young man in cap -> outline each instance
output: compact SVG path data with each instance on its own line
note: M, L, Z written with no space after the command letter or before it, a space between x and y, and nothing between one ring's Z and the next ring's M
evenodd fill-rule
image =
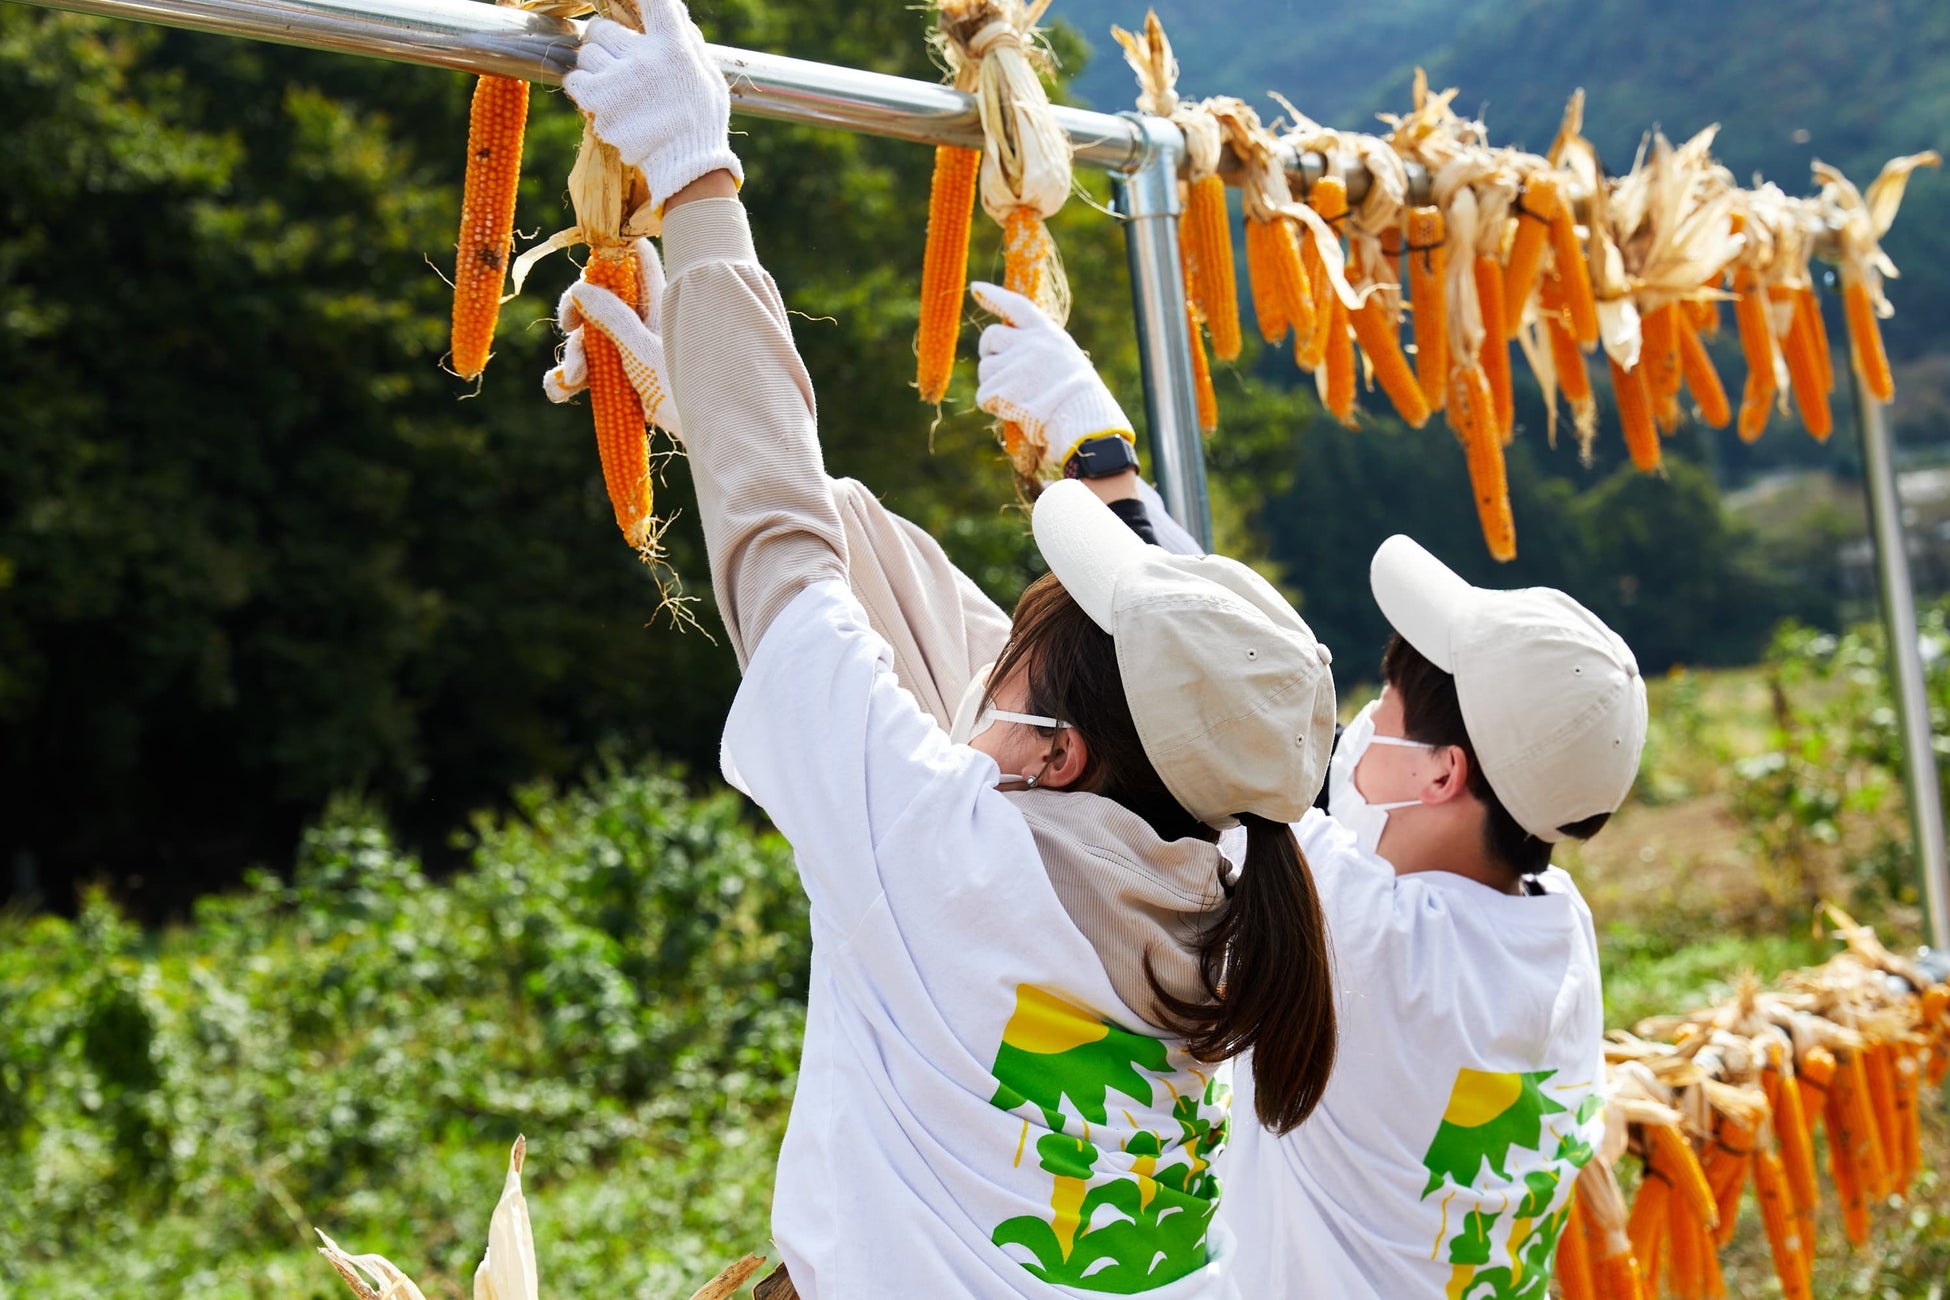
M1594 834L1622 802L1635 777L1647 721L1645 690L1629 647L1587 609L1555 589L1496 591L1472 587L1406 536L1384 542L1371 563L1371 590L1396 633L1383 659L1384 692L1344 732L1330 769L1328 814L1310 812L1294 831L1318 883L1335 953L1341 1034L1336 1072L1311 1122L1281 1137L1252 1122L1249 1080L1237 1101L1225 1215L1239 1238L1242 1293L1362 1299L1425 1296L1544 1299L1575 1176L1602 1134L1602 1004L1593 921L1568 874L1549 865L1553 844Z

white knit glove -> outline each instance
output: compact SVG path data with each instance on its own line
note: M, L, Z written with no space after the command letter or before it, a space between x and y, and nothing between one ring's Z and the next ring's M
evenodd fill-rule
M1039 438L1045 449L1041 469L1047 477L1060 477L1065 463L1081 441L1114 433L1135 443L1133 428L1087 356L1074 340L1025 297L990 283L974 282L969 287L978 304L1001 320L985 329L980 337L977 403L982 410L1022 426L1032 439Z
M596 136L615 147L625 162L642 169L657 208L693 181L718 169L728 170L742 184L742 165L728 144L729 95L725 79L706 49L703 36L678 0L646 0L641 8L646 30L640 34L608 19L590 20L584 33L576 69L564 78L563 87L573 100L593 117Z
M663 378L665 363L660 331L660 301L666 281L660 259L650 241L638 238L634 247L639 263L640 300L632 307L609 290L578 279L565 290L558 304L557 327L566 335L558 365L544 376L544 392L554 403L566 402L589 385L584 340L586 329L594 328L616 345L626 374L641 399L648 420L677 438L683 437L678 414Z

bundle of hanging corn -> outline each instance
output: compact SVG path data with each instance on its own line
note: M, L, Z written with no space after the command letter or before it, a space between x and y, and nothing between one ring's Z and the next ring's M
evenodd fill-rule
M1849 334L1853 371L1875 401L1890 402L1894 394L1893 379L1883 347L1878 321L1894 314L1883 292L1883 278L1896 278L1897 270L1878 243L1893 222L1911 173L1919 167L1940 165L1940 156L1933 150L1890 160L1864 195L1835 168L1816 161L1813 174L1822 187L1818 200L1826 224L1835 232L1845 319Z
M1218 410L1201 325L1210 333L1214 353L1221 361L1236 361L1242 347L1235 272L1223 178L1218 173L1223 141L1219 121L1209 106L1184 103L1174 89L1179 68L1155 10L1150 10L1142 36L1113 25L1112 32L1139 81L1138 111L1169 119L1182 130L1186 146L1186 176L1182 187L1179 238L1200 429L1210 434L1218 425Z
M1500 562L1515 558L1516 544L1503 450L1514 431L1508 331L1504 318L1502 246L1519 187L1518 175L1503 152L1490 149L1483 125L1453 112L1454 89L1431 94L1423 71L1416 70L1411 113L1393 118L1387 144L1404 159L1421 164L1431 177L1431 205L1409 208L1403 242L1409 265L1410 300L1421 390L1430 408L1441 410L1464 449L1480 523L1490 554Z
M1238 164L1250 295L1261 336L1269 344L1280 344L1291 332L1296 365L1314 374L1324 405L1343 423L1352 426L1354 399L1352 339L1349 316L1363 301L1348 284L1345 257L1336 225L1345 213L1345 191L1337 210L1322 211L1316 193L1309 204L1296 203L1290 191L1282 145L1242 100L1218 96L1202 103L1218 123L1223 141Z
M1741 247L1735 220L1736 199L1729 175L1712 161L1710 147L1717 128L1709 128L1676 149L1656 131L1628 174L1612 185L1604 203L1606 269L1594 273L1601 336L1612 371L1627 448L1640 471L1656 471L1661 461L1660 436L1673 434L1681 422L1680 392L1690 391L1706 424L1723 428L1731 418L1725 392L1699 338L1695 305L1712 303L1718 281Z
M1051 0L939 0L936 38L959 84L967 79L976 97L985 138L979 168L982 207L1004 230L1004 286L1029 298L1059 325L1067 322L1070 298L1058 251L1045 225L1068 198L1072 173L1071 149L1055 119L1038 71L1051 65L1036 26ZM1044 451L1020 425L1004 423L1002 441L1022 485L1032 485Z
M539 1300L539 1273L528 1210L520 1181L526 1153L525 1137L518 1137L513 1146L501 1196L490 1219L487 1248L473 1278L475 1300ZM351 1255L320 1230L323 1245L318 1249L360 1300L426 1300L413 1279L383 1256L376 1254ZM737 1292L765 1262L762 1256L748 1255L728 1266L693 1294L689 1300L725 1300ZM787 1300L793 1293L782 1267L759 1285L755 1295L759 1300Z
M1406 424L1415 429L1426 424L1431 408L1402 348L1400 335L1404 306L1398 267L1401 249L1400 218L1409 182L1404 162L1379 137L1324 128L1276 94L1292 123L1279 137L1279 145L1296 158L1312 153L1323 159L1323 172L1306 194L1308 208L1347 239L1346 275L1356 306L1332 302L1316 320L1316 338L1309 343L1317 356L1324 403L1344 423L1353 423L1356 342L1369 390L1378 385ZM1346 176L1351 167L1362 167L1369 179L1359 207L1350 207ZM1313 249L1306 249L1311 275Z
M1662 1293L1686 1299L1727 1295L1718 1255L1733 1236L1740 1203L1750 1184L1784 1297L1811 1300L1819 1187L1816 1126L1826 1132L1827 1160L1847 1237L1858 1248L1869 1241L1871 1205L1904 1193L1920 1167L1920 1090L1939 1085L1950 1062L1950 986L1930 970L1888 952L1869 929L1830 909L1847 949L1819 968L1788 974L1772 992L1748 977L1729 1002L1685 1015L1652 1019L1608 1044L1606 1135L1580 1177L1559 1248L1557 1275L1566 1300L1651 1300ZM1612 1166L1629 1152L1641 1161L1638 1190L1627 1208Z

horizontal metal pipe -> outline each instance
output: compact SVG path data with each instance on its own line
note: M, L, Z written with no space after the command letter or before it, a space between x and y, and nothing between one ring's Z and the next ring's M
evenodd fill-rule
M470 0L31 0L43 6L250 39L555 84L573 65L580 40L580 25L509 7ZM731 89L734 109L747 114L933 144L981 145L982 135L973 97L943 85L752 51L711 46ZM1078 163L1112 172L1135 168L1145 152L1137 123L1118 116L1059 107L1055 119L1071 140Z

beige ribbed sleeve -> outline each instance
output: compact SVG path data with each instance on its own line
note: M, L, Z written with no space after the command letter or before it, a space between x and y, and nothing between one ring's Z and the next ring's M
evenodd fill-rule
M745 212L738 199L695 200L668 212L662 232L667 276L661 315L671 395L684 416L685 444L697 492L716 600L741 669L748 665L766 628L798 592L817 581L847 578L844 534L817 443L815 403L811 383L794 345L779 290L756 258Z
M871 626L891 645L896 678L944 730L950 728L964 689L976 672L998 659L1010 632L1010 618L950 561L937 542L913 523L890 512L860 483L846 478L832 483L832 494L845 528L850 588L867 613Z

